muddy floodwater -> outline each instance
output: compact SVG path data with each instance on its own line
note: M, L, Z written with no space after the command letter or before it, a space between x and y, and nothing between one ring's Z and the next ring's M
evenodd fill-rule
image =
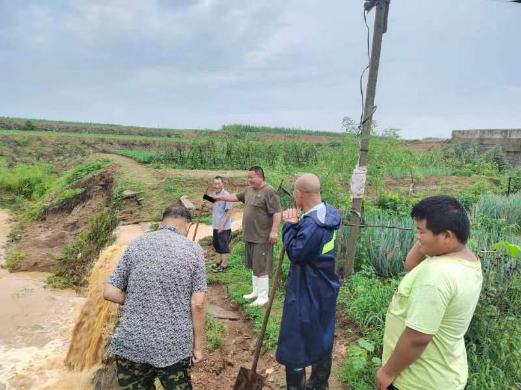
M74 291L52 290L45 288L45 280L50 274L38 272L10 273L4 269L0 269L0 390L23 389L43 389L63 367L63 355L67 348L70 331L75 319L75 315L85 299L77 295ZM5 246L10 228L8 211L0 209L0 264L5 265Z
M99 360L100 351L92 350L93 340L101 339L99 326L90 327L95 329L78 329L78 324L93 323L102 316L99 309L106 304L97 292L97 300L93 300L89 285L89 300L71 290L59 290L47 288L44 280L52 274L40 272L9 273L6 269L0 269L0 390L53 389L66 390L89 389L95 367L94 360ZM116 231L117 242L101 255L98 263L103 260L112 267L128 244L148 229L147 223L119 227ZM6 264L5 246L10 229L9 212L0 208L0 265ZM95 265L90 285L99 286L105 282L109 271L102 263ZM201 224L198 229L196 240L212 234L212 227ZM69 366L81 367L81 370L72 371L65 365L66 359ZM233 221L234 229L240 226L240 218ZM194 225L188 238L193 238ZM93 362L85 361L90 355ZM89 305L94 306L89 311Z

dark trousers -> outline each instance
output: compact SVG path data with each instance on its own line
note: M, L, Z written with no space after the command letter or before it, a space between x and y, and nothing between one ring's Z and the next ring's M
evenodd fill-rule
M312 366L310 378L306 382L306 368L298 368L290 366L286 366L286 374L287 390L328 390L328 383L331 372L332 360L332 355L328 355L318 363Z

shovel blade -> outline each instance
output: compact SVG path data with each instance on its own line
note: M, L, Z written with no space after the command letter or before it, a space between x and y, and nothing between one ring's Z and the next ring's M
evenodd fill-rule
M257 373L252 371L252 370L241 367L233 389L234 390L262 390L265 385L265 378Z

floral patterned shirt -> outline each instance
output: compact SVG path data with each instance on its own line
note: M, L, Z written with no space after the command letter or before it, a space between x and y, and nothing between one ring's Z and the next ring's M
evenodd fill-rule
M137 363L147 363L157 367L167 367L193 355L193 328L191 312L191 297L194 292L207 292L204 253L200 245L183 236L176 228L164 227L156 231L148 233L132 242L126 250L109 279L110 284L126 292L126 296L121 318L109 346L108 352L120 356Z

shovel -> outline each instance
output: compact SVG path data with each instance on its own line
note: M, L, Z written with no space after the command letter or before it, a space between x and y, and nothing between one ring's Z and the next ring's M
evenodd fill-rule
M264 337L272 306L275 296L278 283L280 278L285 251L282 246L279 256L276 272L273 281L269 301L268 301L260 334L257 343L251 370L244 367L240 368L239 374L234 385L233 390L262 390L265 385L265 378L256 372Z
M196 225L193 236L193 241L195 241L197 233L202 216L203 210L205 206L205 204L206 203L202 202L200 208L198 217ZM203 194L203 199L205 199L209 198L214 199L207 195L207 194L209 187L208 185L207 188L204 195Z

